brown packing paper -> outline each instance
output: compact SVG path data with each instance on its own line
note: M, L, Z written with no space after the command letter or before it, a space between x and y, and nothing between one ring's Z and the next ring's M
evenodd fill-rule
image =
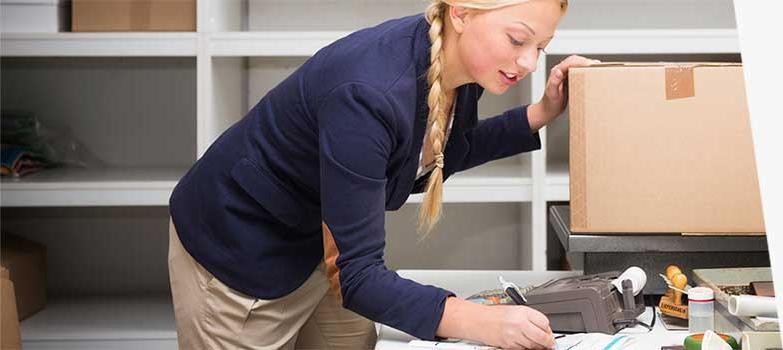
M196 0L114 0L110 1L102 0L72 0L72 32L133 31L196 31Z
M576 68L569 72L570 173L571 217L573 232L636 233L670 233L693 232L712 234L757 234L765 231L763 221L741 65L732 63L606 63L590 67Z
M9 270L11 280L14 284L16 299L16 307L19 316L19 320L23 320L41 310L45 307L47 299L46 290L46 247L33 241L3 232L2 237L2 245L0 252L3 266Z
M21 349L21 341L19 324L13 283L11 281L9 277L9 272L4 266L0 270L0 312L1 316L0 323L0 348L4 350Z

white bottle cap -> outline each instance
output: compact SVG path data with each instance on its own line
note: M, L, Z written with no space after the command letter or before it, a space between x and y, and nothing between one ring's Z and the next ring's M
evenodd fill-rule
M688 296L688 300L698 302L706 302L714 300L714 292L712 289L705 287L694 287L687 290Z

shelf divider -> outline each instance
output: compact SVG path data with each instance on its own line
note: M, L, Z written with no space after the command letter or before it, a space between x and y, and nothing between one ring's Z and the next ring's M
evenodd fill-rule
M2 207L92 206L166 206L171 193L180 177L186 173L187 168L116 168L94 169L68 168L54 168L31 174L20 179L2 179Z
M688 53L739 53L739 47L738 36L736 30L730 29L654 29L650 30L558 30L554 38L547 48L547 53L551 55L584 54L665 54Z
M0 51L1 57L196 57L197 33L193 32L115 32L90 33L82 32L61 32L59 33L2 33Z
M45 309L21 322L21 332L24 349L46 349L61 348L65 344L73 344L73 348L124 348L134 345L156 345L160 348L176 347L177 340L173 309L170 296L145 296L82 297L58 298L50 298Z

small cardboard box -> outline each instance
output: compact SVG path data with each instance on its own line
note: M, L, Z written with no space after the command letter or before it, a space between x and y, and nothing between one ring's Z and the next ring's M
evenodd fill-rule
M21 341L19 324L13 283L10 281L9 272L6 268L0 266L0 312L1 316L0 323L0 348L4 350L21 349Z
M574 69L569 72L570 196L572 232L579 233L687 233L710 234L759 234L765 231L741 64L735 63L607 63L594 66Z
M8 269L10 273L10 279L14 284L16 299L16 308L21 321L41 310L45 307L47 298L46 293L46 247L38 243L10 234L2 233L2 246L0 253L2 257L2 266Z
M72 0L72 31L77 32L146 31L196 31L196 0Z

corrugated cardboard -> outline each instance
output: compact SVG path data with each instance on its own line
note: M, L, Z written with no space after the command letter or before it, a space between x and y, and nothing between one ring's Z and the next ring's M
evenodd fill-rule
M73 0L72 7L72 31L77 32L133 31L196 31L196 0L114 0L110 1L102 0Z
M15 296L13 283L9 280L9 272L5 267L0 267L0 312L1 316L0 323L0 348L4 350L21 349L21 341L19 324L16 306Z
M2 247L0 253L2 257L2 266L8 269L10 273L10 280L14 283L16 298L16 307L21 321L41 310L46 306L46 247L40 244L11 234L2 233Z
M608 63L590 67L572 69L569 73L570 193L572 231L588 233L684 233L743 234L765 232L741 65L708 63Z

